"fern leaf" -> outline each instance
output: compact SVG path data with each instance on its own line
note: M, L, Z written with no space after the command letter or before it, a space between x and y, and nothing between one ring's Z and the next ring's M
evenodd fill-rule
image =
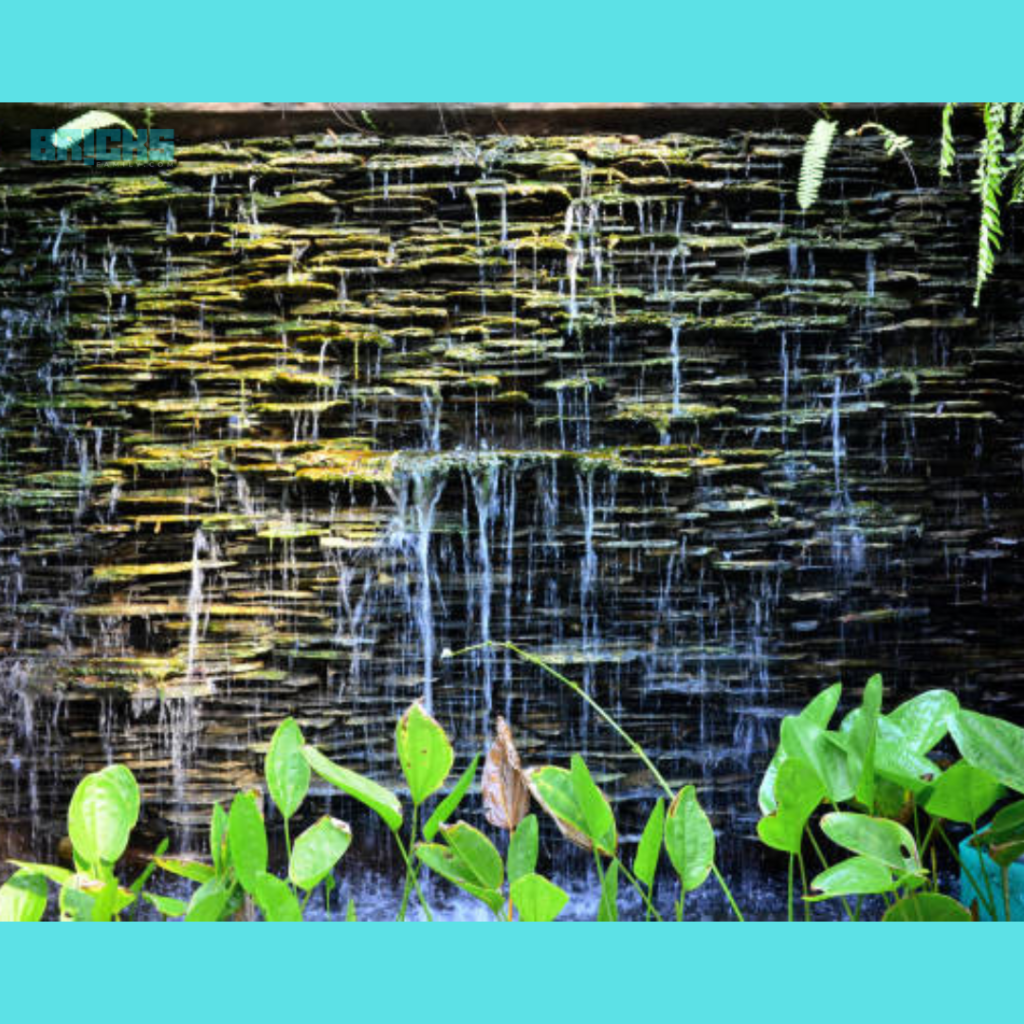
M1006 114L1005 103L986 103L983 112L985 134L978 146L979 161L975 187L981 201L976 282L973 304L978 306L982 289L994 270L995 256L1000 247L1002 234L1000 202L1002 184L1007 171L1003 161L1004 140L1003 129Z
M59 150L68 148L92 132L103 128L114 127L127 128L134 136L138 134L130 124L115 114L98 110L90 110L63 125L55 131L51 139L52 145Z
M949 178L955 162L956 155L954 137L952 129L952 117L956 104L948 103L943 107L942 122L941 151L940 155L939 178Z
M836 122L820 118L814 125L804 147L797 195L798 205L804 211L808 210L817 200L824 177L824 173L830 149L837 130Z

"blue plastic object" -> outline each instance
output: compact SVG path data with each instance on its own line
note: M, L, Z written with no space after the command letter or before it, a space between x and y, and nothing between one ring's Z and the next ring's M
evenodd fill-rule
M990 922L993 918L986 909L986 902L995 904L996 915L994 919L999 921L1007 920L1001 868L984 852L972 846L969 837L959 844L959 851L962 867L960 878L961 903L969 907L976 899L979 919ZM1009 866L1008 879L1009 920L1024 922L1024 859L1020 859Z

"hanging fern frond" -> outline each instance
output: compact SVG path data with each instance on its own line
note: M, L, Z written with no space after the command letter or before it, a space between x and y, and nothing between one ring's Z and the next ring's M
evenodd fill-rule
M909 137L898 134L884 125L874 122L866 122L858 128L847 131L846 135L852 137L861 137L865 131L873 131L881 135L885 146L887 156L892 156L898 153L903 154L911 147L912 141Z
M952 128L952 117L956 104L952 103L946 103L943 109L942 118L942 127L939 178L948 178L951 174L956 158L955 143Z
M816 201L819 194L830 149L838 127L836 122L822 118L815 123L804 147L797 196L798 204L801 210L807 211Z
M979 163L975 186L981 203L976 285L973 302L975 307L979 304L982 288L993 272L996 254L1000 247L1002 233L1000 203L1002 184L1007 171L1003 159L1004 142L1003 130L1006 114L1005 103L985 103L983 113L985 134L978 146Z
M1010 103L1009 125L1012 133L1017 133L1024 122L1024 103Z
M138 133L129 123L116 115L108 112L97 110L90 110L63 125L54 132L51 138L51 142L54 148L61 150L66 149L83 139L87 134L103 128L118 127L127 128L135 137Z

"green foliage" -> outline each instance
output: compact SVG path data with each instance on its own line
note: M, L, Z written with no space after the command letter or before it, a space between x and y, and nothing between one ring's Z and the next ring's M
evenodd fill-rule
M802 159L797 196L799 208L805 211L811 208L817 200L823 181L827 160L838 126L836 122L827 118L820 118L814 125L805 143Z
M454 759L453 749L443 729L423 708L417 701L403 714L396 728L396 748L401 767L409 786L414 805L419 805L442 785L450 772Z
M290 819L297 811L306 797L309 788L311 773L309 764L303 756L302 749L305 743L301 730L293 718L286 718L275 730L265 758L265 776L270 794L283 818Z
M99 110L90 110L68 122L56 130L51 138L52 145L58 150L68 148L87 134L104 128L121 127L131 132L133 136L137 135L136 131L127 121L112 113Z

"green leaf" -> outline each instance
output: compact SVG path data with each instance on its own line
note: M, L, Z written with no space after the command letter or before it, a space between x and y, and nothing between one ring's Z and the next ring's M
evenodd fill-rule
M301 752L305 742L300 728L293 718L283 720L275 731L265 757L265 773L269 792L283 818L289 819L298 811L308 792L310 781L310 766Z
M433 840L441 824L445 823L455 811L473 783L480 758L478 753L463 773L450 793L440 802L423 827L423 836L429 842Z
M85 776L75 789L68 812L69 835L76 853L86 864L97 866L102 862L113 864L120 858L126 848L131 831L136 822L139 808L138 791L130 772L122 766L115 765Z
M886 716L887 720L897 727L903 735L908 746L915 754L924 755L943 739L948 730L948 719L959 709L959 702L954 694L946 690L931 690L919 694L900 705Z
M902 899L887 909L882 918L882 922L971 922L972 918L968 909L949 897L935 893L915 893Z
M593 781L583 758L578 754L574 754L571 759L571 775L573 787L578 804L582 810L586 827L586 833L599 850L615 852L617 848L617 833L615 820L609 802Z
M650 889L654 881L664 833L664 801L659 798L652 809L644 828L633 863L634 875Z
M977 821L985 814L1004 793L1002 785L986 772L961 759L947 770L936 782L925 804L926 809L930 815L976 826Z
M413 802L418 806L445 782L454 761L454 753L444 729L423 708L418 700L408 708L399 721L396 730L396 749L401 767L409 786Z
M1013 803L1002 808L992 819L990 831L999 841L1018 834L1024 829L1024 799Z
M544 766L527 770L525 774L531 794L555 822L562 834L573 843L587 850L595 849L594 843L588 832L589 827L582 807L578 799L571 771L553 766ZM597 849L609 856L613 856L615 851L599 844Z
M198 888L193 894L187 909L186 922L212 922L219 921L228 906L231 895L231 887L223 878L213 877Z
M77 117L63 125L51 136L51 144L57 149L66 149L79 141L87 134L103 128L121 127L130 131L133 136L137 136L136 130L126 121L113 113L97 110L91 110ZM79 133L83 133L76 138L71 137L66 133Z
M963 758L975 767L987 772L997 780L1017 792L1024 793L1024 729L998 718L961 709L949 719L950 730Z
M537 818L534 814L530 814L520 822L510 840L507 856L507 871L510 884L514 884L519 879L535 872L539 848L539 830Z
M814 697L801 711L796 717L809 721L822 729L826 729L835 711L842 692L842 684L836 683ZM776 809L776 803L774 795L774 784L779 768L787 756L780 743L769 765L759 789L759 805L763 815L768 815Z
M774 814L759 821L757 827L760 838L769 847L794 854L801 853L803 833L808 819L826 795L825 787L817 774L802 759L788 757L781 766L775 785L778 804Z
M267 922L302 922L302 911L294 894L285 882L266 872L259 872L255 878L253 896Z
M351 829L347 823L328 816L324 816L308 828L295 840L289 865L289 878L299 888L309 891L315 888L330 873L349 847L352 839Z
M266 872L268 861L268 846L264 823L255 795L250 792L240 792L235 795L229 814L229 846L232 863L239 881L248 893L255 895L254 889L258 875Z
M854 783L854 795L859 802L873 810L875 796L875 754L877 730L882 701L882 677L876 674L869 679L865 687L861 706L849 733L847 751L850 774Z
M824 895L817 897L804 897L809 902L846 895L875 894L890 892L896 888L891 871L882 863L872 858L863 856L855 856L831 866L812 880L811 887Z
M598 922L616 922L618 918L618 876L619 866L618 862L611 862L603 875L597 918Z
M461 821L451 826L442 826L442 833L448 845L455 851L471 873L476 883L484 889L500 889L504 880L504 867L500 854L483 833Z
M853 852L877 861L898 872L922 873L922 867L914 838L906 828L894 821L860 814L838 812L825 815L821 820L822 831L836 844Z
M500 890L483 888L478 882L474 873L454 849L438 844L420 844L415 847L416 856L430 869L484 903L497 915L501 915L504 907L504 898Z
M569 901L568 893L539 874L529 873L518 878L512 882L510 893L512 901L519 914L520 920L527 922L549 922L554 920L561 912Z
M15 872L0 888L0 922L37 922L41 920L46 908L47 900L47 881L45 876L30 869L22 868Z
M42 864L11 859L10 863L23 870L40 875L58 885L62 886L69 883L73 876L73 872L55 865Z
M345 918L345 922L355 922L358 920L357 915L355 901L350 897L347 904Z
M781 730L781 743L787 757L801 759L815 772L826 789L827 795L832 802L839 803L854 796L854 783L851 779L844 742L846 738L826 731L814 722L804 717L788 717L783 720Z
M172 874L203 884L212 880L218 874L212 866L202 862L180 858L154 857L155 861L160 868Z
M173 918L185 916L188 910L187 905L182 901L169 897L147 892L140 894L165 917Z
M215 803L211 815L210 836L211 856L214 872L219 875L225 874L230 862L228 846L228 815L220 804ZM208 880L204 878L199 881Z
M927 758L913 750L909 741L900 728L887 718L879 719L875 756L875 767L878 774L902 788L919 795L942 774L939 767Z
M326 781L371 809L382 819L389 829L396 831L402 826L402 809L398 797L393 793L377 783L335 763L313 747L304 746L303 755L313 770Z
M683 788L676 796L669 808L665 821L665 845L671 862L681 882L684 893L700 888L708 876L714 863L715 849L714 833L710 822L697 799L695 787L691 785Z

